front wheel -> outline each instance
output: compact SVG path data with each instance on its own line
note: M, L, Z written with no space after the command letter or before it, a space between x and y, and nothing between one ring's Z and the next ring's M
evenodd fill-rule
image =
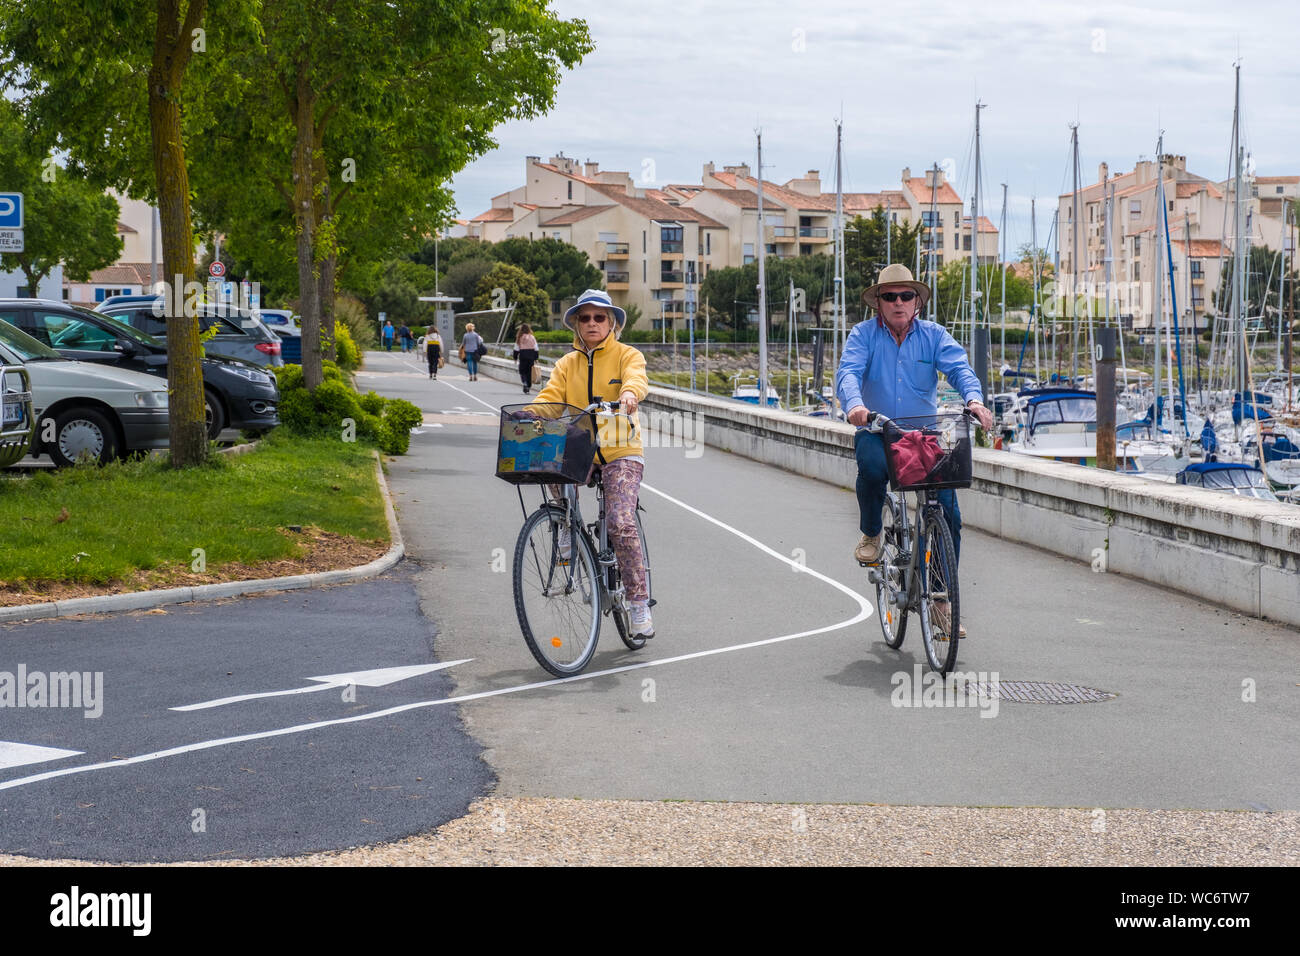
M579 673L587 666L595 652L600 627L601 603L597 564L586 535L575 525L571 526L565 509L545 506L529 516L520 532L514 555L514 599L521 631L530 650L540 665L555 676L564 677ZM561 544L564 530L569 530L570 553L565 554Z
M904 589L904 573L901 543L902 535L903 517L900 513L898 502L893 495L886 495L882 519L882 550L876 572L878 576L876 584L876 604L880 627L885 641L890 648L897 649L903 642L907 621L907 606L899 607L891 602L891 596L902 594Z
M87 460L101 464L107 463L118 455L118 439L114 425L105 414L97 409L88 407L77 407L61 412L54 421L54 440L46 446L51 458L58 467L69 467L82 460Z
M921 565L921 630L926 653L931 668L946 675L956 664L959 643L960 607L956 558L949 527L940 509L929 509L925 516L922 544L924 550Z

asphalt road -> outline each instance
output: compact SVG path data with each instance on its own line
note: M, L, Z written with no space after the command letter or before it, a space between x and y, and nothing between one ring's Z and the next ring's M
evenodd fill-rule
M263 857L378 843L434 829L487 792L511 796L921 805L1300 810L1295 726L1300 718L1300 633L967 529L962 539L963 671L999 680L1068 682L1115 695L1099 703L1039 704L969 697L964 707L930 706L918 686L926 669L914 622L900 652L883 645L864 573L850 556L858 535L852 492L707 448L649 448L642 500L652 559L657 636L641 651L627 651L607 624L594 662L580 678L556 682L530 657L515 619L509 565L523 514L514 488L494 478L497 406L524 399L518 387L448 367L434 383L411 355L371 353L360 385L417 402L427 413L408 454L387 463L410 560L378 580L341 587L72 620L34 622L0 628L0 672L73 671L104 675L95 708L0 708L0 852L116 861ZM354 672L415 666L386 680Z
M549 679L528 653L514 617L509 564L523 515L514 488L494 478L497 406L524 399L519 387L449 366L431 383L413 356L371 355L362 385L416 401L429 414L408 455L391 464L390 478L407 542L422 564L416 585L439 630L439 657L474 661L449 669L459 695L484 695L463 704L466 724L498 776L501 795L919 804L1300 810L1300 749L1294 729L1300 719L1300 633L968 529L963 533L962 614L972 636L963 645L959 668L1002 680L1071 683L1117 695L1099 703L1042 704L999 701L997 707L895 706L926 669L915 622L900 652L885 647L874 615L863 617L874 593L850 553L857 537L851 469L841 489L712 449L648 448L644 501L655 586L657 635L642 652L626 651L609 624L584 679L517 690ZM797 571L798 562L825 577Z

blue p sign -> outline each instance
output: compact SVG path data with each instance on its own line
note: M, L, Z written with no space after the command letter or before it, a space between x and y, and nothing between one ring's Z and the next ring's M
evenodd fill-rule
M23 197L21 193L0 193L0 229L20 229L24 228L23 213Z

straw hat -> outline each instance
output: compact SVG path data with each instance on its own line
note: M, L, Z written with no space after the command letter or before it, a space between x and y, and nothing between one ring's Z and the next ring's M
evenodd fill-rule
M914 279L909 269L904 265L896 263L887 266L881 271L876 284L863 291L863 303L874 309L879 309L877 295L882 286L897 285L905 285L916 291L920 300L920 307L924 308L930 296L930 290L928 286Z

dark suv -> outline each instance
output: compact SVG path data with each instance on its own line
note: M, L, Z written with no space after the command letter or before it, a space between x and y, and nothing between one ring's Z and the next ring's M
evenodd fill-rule
M228 306L200 305L198 313L200 329L206 333L215 323L218 331L208 344L212 351L260 366L283 366L280 339L254 313ZM163 314L163 296L150 298L134 297L103 302L94 309L99 314L110 315L144 333L159 338L166 337L166 320Z
M58 352L64 358L141 371L167 378L167 351L165 341L142 332L114 317L63 303L30 299L0 299L0 317ZM260 433L279 425L277 410L279 395L273 373L238 359L210 353L201 361L209 439L216 440L225 427Z

